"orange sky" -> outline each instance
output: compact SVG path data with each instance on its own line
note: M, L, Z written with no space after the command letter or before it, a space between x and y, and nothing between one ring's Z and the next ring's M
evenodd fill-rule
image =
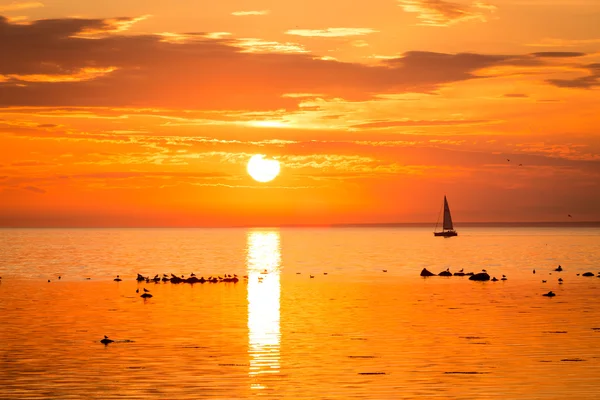
M153 0L53 1L0 1L0 226L207 226L392 222L435 222L445 193L456 221L571 221L600 220L600 3L596 0L506 0L474 1L414 0L164 1ZM253 154L265 154L282 162L281 175L270 183L257 183L246 174L246 163Z

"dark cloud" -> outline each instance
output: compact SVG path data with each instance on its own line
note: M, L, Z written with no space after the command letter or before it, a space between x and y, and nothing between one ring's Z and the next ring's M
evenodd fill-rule
M208 39L199 34L190 34L191 40L186 42L169 42L159 35L120 35L114 33L114 20L80 19L37 20L29 24L13 24L0 16L0 73L9 79L0 83L0 106L109 106L232 109L271 109L275 107L296 107L297 99L280 97L286 93L322 93L326 96L342 97L348 100L365 100L378 93L429 92L446 83L477 78L475 72L482 68L501 65L544 65L540 57L527 55L488 55L464 53L454 54L414 51L378 66L373 66L318 59L306 54L266 54L243 52L235 40ZM92 39L83 37L81 33L89 31L113 32ZM76 75L80 81L59 81L66 75ZM41 79L38 75L51 75L55 81Z
M600 86L600 63L593 63L585 66L585 68L589 70L590 74L586 76L574 78L575 79L550 79L546 81L555 86L565 88L573 88L590 89Z
M532 53L530 54L534 57L541 58L566 58L581 57L586 55L586 53L578 52L535 52L537 53Z
M29 191L40 194L45 194L46 192L46 190L33 186L26 186L22 189Z

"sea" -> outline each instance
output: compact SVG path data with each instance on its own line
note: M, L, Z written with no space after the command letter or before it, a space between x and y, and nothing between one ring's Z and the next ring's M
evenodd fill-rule
M525 399L600 399L600 227L463 227L456 238L433 237L431 228L409 227L257 228L205 229L0 229L0 399ZM218 278L216 283L137 282L137 273L149 278L192 275ZM419 276L424 267L433 272L487 272L499 281L474 282L466 276ZM99 341L105 336L114 341L105 345ZM140 297L147 290L151 298ZM551 291L557 296L542 296Z

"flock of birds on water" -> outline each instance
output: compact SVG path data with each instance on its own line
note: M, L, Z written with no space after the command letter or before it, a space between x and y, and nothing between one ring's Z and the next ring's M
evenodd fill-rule
M163 274L162 277L157 274L152 278L138 273L136 279L137 282L155 283L168 282L176 284L185 283L193 284L198 283L236 283L240 280L236 274L226 274L222 276L210 276L207 278L201 277L199 278L192 272L189 277L181 276L177 276L174 274ZM449 268L437 274L430 271L424 267L420 274L420 276L425 278L435 276L449 277L454 276L469 276L469 280L478 281L490 281L494 282L501 281L506 281L507 277L504 275L499 279L490 276L484 268L480 273L468 272L464 272L464 268L457 272L452 273ZM154 297L147 288L142 288L143 292L140 297L145 299ZM592 272L586 272L582 274L577 273L577 276L590 277L596 277L600 278L600 271L597 275ZM106 335L100 342L106 345L115 342L107 337ZM550 291L541 296L552 297L557 296L554 292ZM563 271L562 265L558 265L559 266L552 271L559 272ZM119 282L123 280L118 274L113 281ZM563 279L558 277L558 283L562 285ZM260 274L269 274L265 268ZM264 278L259 276L257 281L261 282ZM247 281L249 277L246 275L242 278ZM315 277L314 275L308 275L311 279ZM139 293L140 289L138 288L135 293ZM534 268L532 273L537 274ZM548 280L542 280L545 284ZM58 276L59 281L62 276ZM384 273L388 270L382 270ZM327 275L326 271L323 275ZM0 276L0 283L2 278Z

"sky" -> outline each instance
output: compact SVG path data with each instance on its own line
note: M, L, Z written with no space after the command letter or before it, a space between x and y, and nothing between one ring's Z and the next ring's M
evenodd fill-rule
M0 1L0 227L215 226L362 223L436 222L446 194L455 222L600 221L600 2L596 0L353 0L280 0L160 1L156 0ZM280 176L268 183L255 182L245 170L249 158L258 153L281 162Z

